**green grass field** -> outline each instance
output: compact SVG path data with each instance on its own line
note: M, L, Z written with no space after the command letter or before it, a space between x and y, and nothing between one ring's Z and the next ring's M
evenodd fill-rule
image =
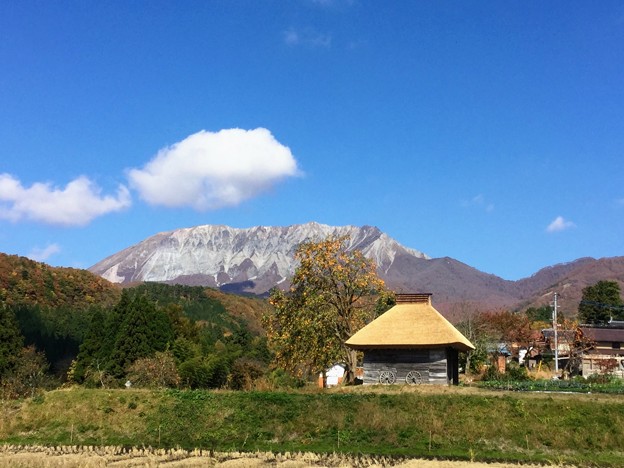
M93 390L78 388L53 391L34 399L0 402L0 443L53 445L178 447L188 449L199 448L220 451L253 451L371 454L398 457L433 457L469 460L554 463L568 463L585 466L624 466L624 396L616 395L525 393L496 392L472 388L428 387L406 389L370 388L356 387L331 391L253 392L201 391Z

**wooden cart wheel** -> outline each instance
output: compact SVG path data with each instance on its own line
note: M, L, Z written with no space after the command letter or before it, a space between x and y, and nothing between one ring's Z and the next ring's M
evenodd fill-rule
M379 381L381 384L388 385L393 384L396 380L396 376L394 372L390 371L382 371L379 376Z
M406 377L406 383L410 385L418 385L422 383L422 378L421 374L417 371L409 371Z

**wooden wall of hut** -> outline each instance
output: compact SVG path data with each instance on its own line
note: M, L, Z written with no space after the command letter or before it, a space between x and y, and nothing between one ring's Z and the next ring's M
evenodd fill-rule
M457 383L458 373L457 351L450 348L434 348L432 349L372 349L364 351L363 368L363 384L440 384ZM389 379L389 375L394 376Z

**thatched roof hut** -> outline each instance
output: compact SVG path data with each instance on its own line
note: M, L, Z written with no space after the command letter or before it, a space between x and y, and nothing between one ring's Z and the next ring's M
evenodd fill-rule
M415 347L452 347L460 351L468 351L474 349L473 345L447 320L431 305L431 294L405 294L397 296L397 304L372 322L353 335L346 343L350 347L356 349Z
M450 381L458 383L458 352L475 349L471 342L465 337L431 305L431 294L397 294L397 304L379 317L356 333L346 341L347 346L364 351L364 383L392 383L396 382L417 383L425 382L434 383L446 383Z

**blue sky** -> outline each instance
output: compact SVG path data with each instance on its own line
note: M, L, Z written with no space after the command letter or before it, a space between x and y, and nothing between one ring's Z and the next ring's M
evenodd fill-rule
M448 256L510 280L528 276L545 266L580 258L624 255L624 9L622 2L529 1L489 2L324 0L184 1L8 1L0 2L0 250L63 266L86 267L157 232L204 224L223 224L240 228L262 225L282 226L314 221L332 225L375 225L403 244L434 257Z

